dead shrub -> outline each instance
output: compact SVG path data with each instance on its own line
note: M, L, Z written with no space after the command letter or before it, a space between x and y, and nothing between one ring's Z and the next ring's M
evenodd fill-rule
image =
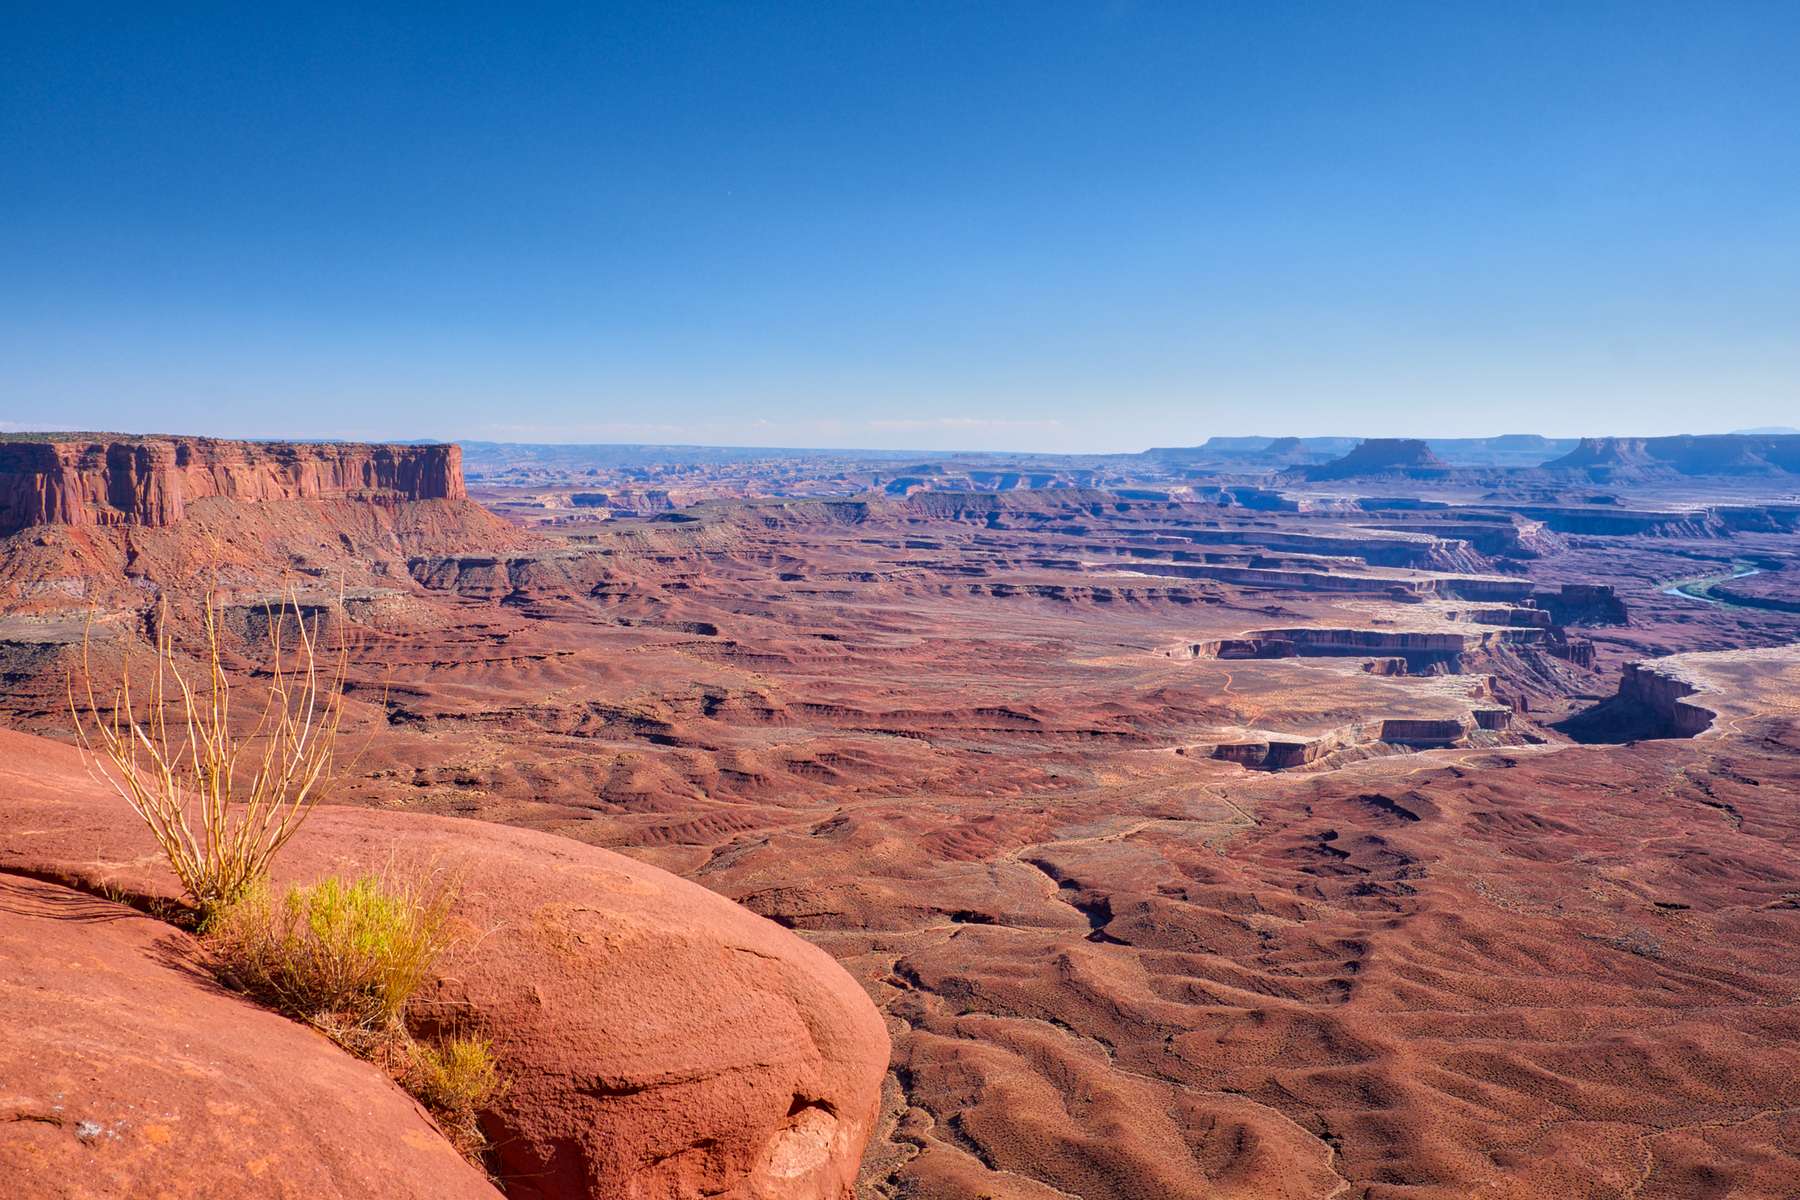
M150 830L186 892L203 914L238 901L267 873L271 859L298 831L332 773L349 654L341 648L329 674L319 670L317 620L309 627L291 590L272 610L267 626L271 661L261 713L249 729L233 727L231 685L224 665L218 607L210 593L204 603L204 653L197 671L175 647L166 602L159 607L154 642L155 669L146 696L134 689L129 650L121 654L119 682L104 710L96 691L89 636L83 632L79 687L72 671L68 684L68 699L78 741L91 757L111 765L99 771ZM284 645L284 627L297 629L293 643Z

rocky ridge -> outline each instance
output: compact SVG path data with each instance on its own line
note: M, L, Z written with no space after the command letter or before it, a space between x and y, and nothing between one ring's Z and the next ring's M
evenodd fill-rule
M204 438L59 435L0 441L0 537L35 524L166 527L182 520L188 504L211 496L237 501L348 499L375 501L454 499L465 497L460 448L454 445L374 445L350 443L241 442Z
M1297 473L1298 477L1310 481L1334 480L1359 477L1396 475L1414 478L1425 478L1448 474L1450 468L1423 439L1397 438L1374 438L1364 441L1340 457L1316 466L1301 468Z
M1800 473L1800 435L1760 435L1724 434L1700 436L1689 435L1643 438L1609 437L1584 438L1571 452L1543 463L1544 470L1580 472L1597 481L1650 475L1711 476L1778 475Z

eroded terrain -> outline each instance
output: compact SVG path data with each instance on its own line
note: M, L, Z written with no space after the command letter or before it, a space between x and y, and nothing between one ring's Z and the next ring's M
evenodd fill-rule
M251 640L278 561L299 567L315 609L356 651L355 723L368 744L342 799L544 828L674 869L803 934L845 963L882 1007L895 1042L883 1124L864 1162L866 1197L1791 1197L1800 1162L1800 678L1800 614L1674 588L1752 563L1773 579L1794 560L1796 506L1734 490L1718 505L1624 489L1611 497L1496 495L1433 480L1342 486L1235 482L951 491L913 484L837 496L828 477L773 498L742 481L585 520L506 525L461 498L407 502L378 519L298 501L197 500L171 529L35 527L12 537L0 573L9 724L58 731L62 675L92 601L104 636L133 637L149 600L224 546L231 627ZM544 482L475 492L501 513L540 503Z

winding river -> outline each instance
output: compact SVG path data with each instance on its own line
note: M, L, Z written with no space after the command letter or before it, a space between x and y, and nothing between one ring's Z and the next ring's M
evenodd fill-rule
M1761 573L1762 568L1748 563L1736 563L1731 573L1676 581L1662 588L1663 594L1681 597L1710 604L1733 607L1747 607L1710 594L1710 589L1717 584Z

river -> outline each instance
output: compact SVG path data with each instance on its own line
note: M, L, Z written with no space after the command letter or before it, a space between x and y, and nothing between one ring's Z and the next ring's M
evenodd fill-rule
M1761 573L1762 568L1746 563L1734 564L1734 570L1728 574L1675 581L1661 589L1664 594L1722 606L1744 607L1710 594L1710 588L1717 584Z

